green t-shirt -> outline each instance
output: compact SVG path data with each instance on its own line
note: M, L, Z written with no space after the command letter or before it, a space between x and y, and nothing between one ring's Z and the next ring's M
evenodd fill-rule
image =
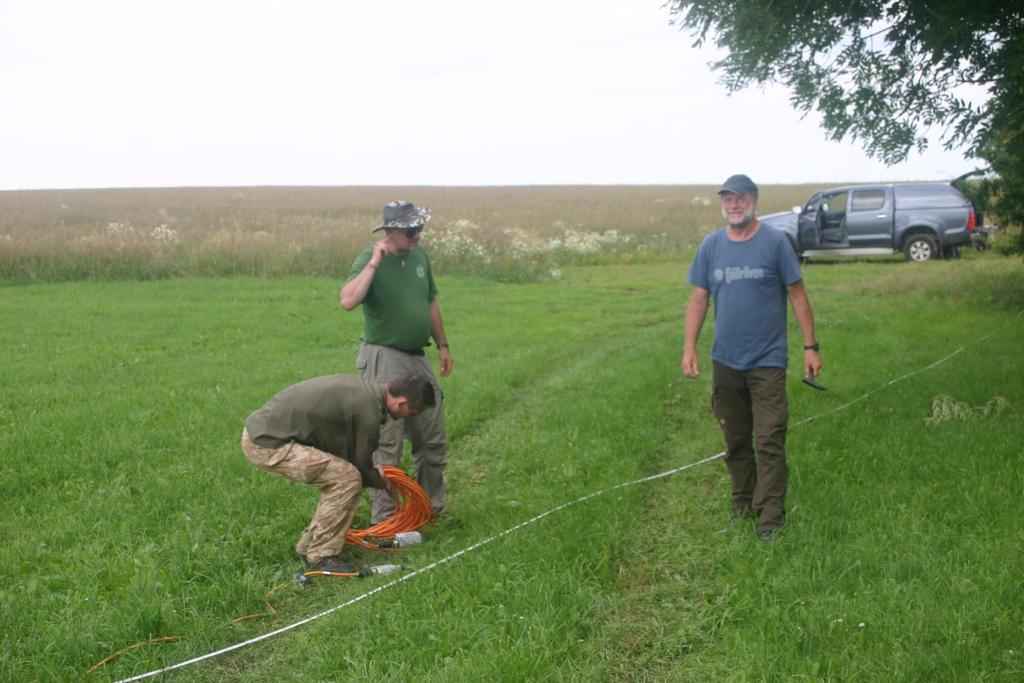
M364 315L364 332L362 338L366 342L390 347L409 352L418 352L429 344L431 327L429 303L438 295L429 260L425 251L421 247L402 255L386 254L377 269L372 282L362 303ZM372 247L368 247L355 258L348 281L357 276L369 261L372 255Z
M381 426L385 417L385 386L365 383L359 375L343 375L339 374L307 380L286 388L269 399L266 404L248 417L245 426L251 440L259 446L275 449L293 441L340 457L352 463L360 472L363 485L378 488L384 483L373 465L372 456L378 445Z

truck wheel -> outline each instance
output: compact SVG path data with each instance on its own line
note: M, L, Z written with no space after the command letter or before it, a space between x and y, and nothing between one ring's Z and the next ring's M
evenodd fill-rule
M936 259L939 254L935 240L930 236L926 234L915 234L908 238L904 245L904 252L906 260L920 262Z

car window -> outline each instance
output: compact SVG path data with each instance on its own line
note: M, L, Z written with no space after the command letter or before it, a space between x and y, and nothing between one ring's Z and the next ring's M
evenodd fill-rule
M839 192L823 195L821 203L821 209L827 213L836 214L845 213L847 202L847 193L845 190Z
M856 190L852 192L851 211L858 211L877 210L883 207L885 203L885 191L882 189L873 189L869 190Z
M953 186L933 184L934 185L895 185L895 201L897 209L923 209L963 207L967 205L966 199Z
M809 213L817 211L819 203L821 198L820 194L814 194L808 201L804 207L803 210L804 213Z

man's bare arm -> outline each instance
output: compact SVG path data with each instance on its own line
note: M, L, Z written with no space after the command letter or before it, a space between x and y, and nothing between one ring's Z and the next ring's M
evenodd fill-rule
M453 361L448 344L439 305L435 299L430 301L429 307L431 319L431 334L439 350L439 359L441 366L441 377L447 377L451 373L453 366Z
M357 307L364 300L382 259L385 254L390 253L391 248L386 238L374 243L373 252L370 259L359 274L342 287L340 293L340 304L343 309L349 311Z
M687 377L692 379L697 377L700 373L697 351L697 343L706 315L709 303L709 290L695 286L692 293L687 306L685 318L684 347L681 366L683 374Z
M817 341L815 331L813 312L802 279L787 288L788 294L795 317L801 329L805 346L813 344ZM804 354L803 370L804 376L816 377L820 371L822 363L819 353L812 349L805 349Z

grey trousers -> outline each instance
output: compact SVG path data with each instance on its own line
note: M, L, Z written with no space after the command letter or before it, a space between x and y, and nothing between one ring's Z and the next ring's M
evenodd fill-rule
M785 382L786 372L783 368L758 368L742 372L714 362L712 403L713 411L720 424L726 444L725 462L732 480L731 501L734 515L758 517L758 533L783 527L785 516L784 504L788 480L788 465L784 454L788 420L788 407ZM755 455L754 441L755 437L757 446Z
M414 417L396 420L389 416L381 429L379 446L373 457L375 464L398 465L403 452L405 437L411 441L413 466L416 480L430 498L435 516L445 512L445 487L444 472L447 461L447 449L441 389L427 356L410 354L388 347L362 342L356 365L364 379L369 382L385 382L401 374L413 372L421 374L429 378L434 387L437 405ZM383 522L395 513L394 502L386 491L371 488L371 524Z

